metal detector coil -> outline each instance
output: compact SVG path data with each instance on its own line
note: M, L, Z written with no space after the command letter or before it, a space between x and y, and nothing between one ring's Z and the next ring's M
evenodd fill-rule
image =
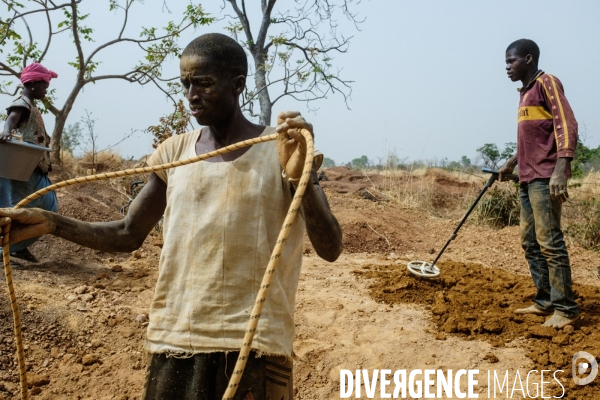
M450 243L452 241L457 237L458 232L476 206L485 193L499 178L499 171L494 170L487 168L482 168L482 172L492 174L480 193L469 209L465 214L435 259L432 263L421 261L412 261L407 264L408 271L416 276L429 279L438 277L440 274L439 268L435 265ZM518 175L508 174L504 174L503 177L514 182L518 182L519 180Z
M409 272L417 276L428 279L437 278L440 274L440 269L436 266L428 262L422 261L410 261L407 265Z

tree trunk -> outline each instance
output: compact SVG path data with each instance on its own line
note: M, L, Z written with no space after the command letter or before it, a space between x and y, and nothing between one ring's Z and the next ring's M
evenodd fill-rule
M58 165L62 165L60 154L61 146L60 148L60 143L62 135L66 121L68 115L63 111L55 116L55 123L54 128L51 139L50 146L52 150L51 155L51 160L53 164Z
M61 165L60 150L61 150L60 143L66 122L75 101L80 91L83 87L83 82L78 82L67 99L62 109L55 115L55 124L51 139L50 145L52 150L51 157L52 164Z
M262 52L258 52L254 55L255 67L255 83L257 90L259 90L258 96L260 107L260 111L259 124L264 125L270 125L271 122L272 106L267 86L266 75L264 68L264 63L267 55Z

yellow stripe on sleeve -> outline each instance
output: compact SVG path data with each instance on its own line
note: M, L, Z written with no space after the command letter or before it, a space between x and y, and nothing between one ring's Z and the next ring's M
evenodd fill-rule
M568 147L569 143L568 130L567 121L565 117L564 112L561 101L560 100L559 92L558 92L554 78L552 75L549 75L552 83L555 98L558 104L565 136L564 142L567 147Z
M543 80L541 77L536 80L541 84L541 85L546 93L548 100L552 105L552 97L543 81ZM556 130L556 125L557 124L553 123L555 138L556 143L558 148L559 143L558 142L558 138Z

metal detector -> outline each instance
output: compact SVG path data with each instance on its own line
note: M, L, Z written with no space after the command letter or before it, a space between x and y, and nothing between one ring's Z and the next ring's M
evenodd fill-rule
M412 261L407 264L408 271L418 277L430 279L438 277L440 274L440 269L435 265L442 255L452 240L456 238L458 232L485 193L496 181L499 176L499 172L488 168L482 168L482 172L491 174L491 175L484 187L469 209L463 217L433 262L433 263L422 261ZM507 174L503 175L510 180L516 182L519 180L518 176L513 174Z

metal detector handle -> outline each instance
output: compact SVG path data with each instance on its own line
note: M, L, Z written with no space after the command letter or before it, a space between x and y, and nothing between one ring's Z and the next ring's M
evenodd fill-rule
M488 182L488 186L490 186L498 179L499 175L499 171L493 170L489 168L483 166L482 171L484 173L488 173L492 174L492 176ZM518 175L514 174L504 174L504 177L518 184L519 180L519 179Z
M458 232L478 203L483 196L486 192L494 183L498 179L499 175L498 171L487 168L482 168L482 172L492 174L484 187L463 217L441 250L436 257L432 264L435 265L450 243L452 241L456 238ZM518 176L511 174L506 174L512 180L518 181Z

